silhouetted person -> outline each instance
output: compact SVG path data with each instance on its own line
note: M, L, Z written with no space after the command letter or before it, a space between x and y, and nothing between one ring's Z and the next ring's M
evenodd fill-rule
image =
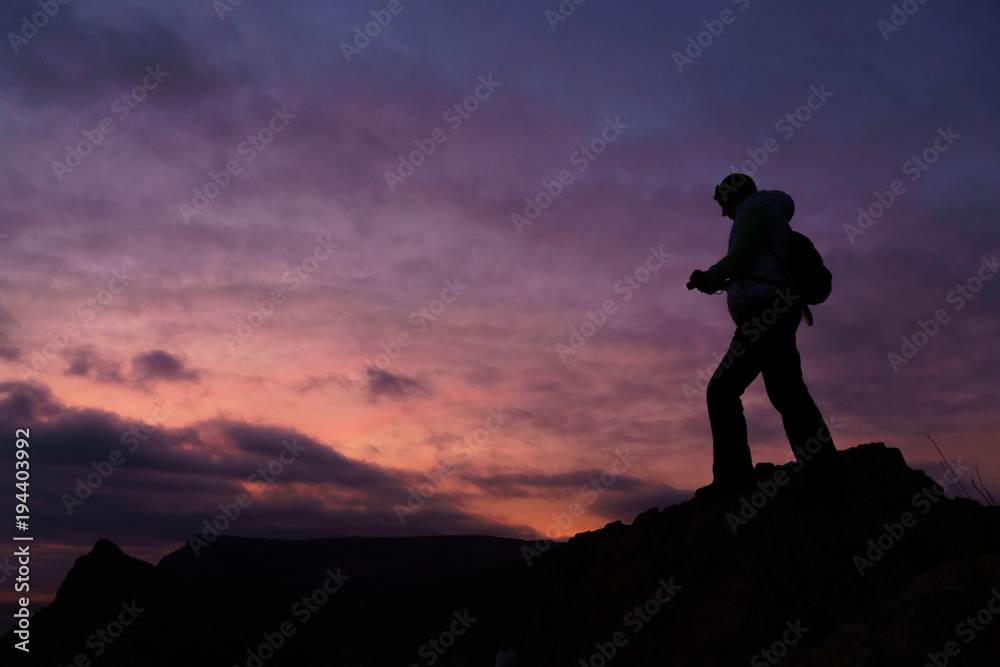
M802 318L804 304L790 287L780 260L761 242L765 241L781 258L786 258L794 202L782 191L758 191L751 177L741 174L730 174L716 188L714 197L722 209L722 215L733 220L727 255L706 271L693 271L688 286L708 294L726 290L729 311L737 326L730 347L707 386L707 403L713 441L713 483L696 491L696 497L714 501L746 490L755 482L741 395L759 374L763 376L767 395L781 417L804 484L794 491L808 500L822 500L842 493L847 476L836 452L831 435L802 378L800 358L794 336Z
M495 663L495 667L516 667L518 663L518 658L512 648L509 639L503 638L500 643L500 650L497 655Z

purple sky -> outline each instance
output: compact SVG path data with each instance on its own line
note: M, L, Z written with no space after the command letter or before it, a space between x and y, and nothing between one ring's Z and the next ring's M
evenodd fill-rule
M31 509L39 603L51 596L73 561L102 536L155 563L239 498L252 498L226 534L291 538L458 533L563 537L684 499L711 479L710 433L698 374L711 373L733 330L723 299L684 289L691 270L707 268L724 254L729 225L712 199L714 183L746 162L760 188L786 190L798 204L792 226L813 238L834 274L834 292L799 336L805 377L841 448L878 440L902 449L909 463L938 471L929 432L951 458L978 467L987 486L1000 490L997 412L1000 235L993 203L999 180L997 4L927 2L894 31L891 3L668 3L587 1L562 22L552 2L245 2L220 16L210 0L189 3L71 2L47 19L34 2L0 2L7 52L0 59L0 369L0 418L7 434L0 466L6 485L14 478L14 429L31 428ZM745 395L755 461L785 462L791 451L759 381ZM113 457L120 463L82 502L66 505L79 483ZM572 332L588 321L586 343L569 349ZM281 471L267 482L247 479L270 464ZM409 514L401 508L422 487L428 497ZM858 227L859 206L873 216Z

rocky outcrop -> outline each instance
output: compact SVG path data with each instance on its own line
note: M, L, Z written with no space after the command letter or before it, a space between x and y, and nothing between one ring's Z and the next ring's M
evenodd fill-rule
M958 626L969 616L976 616L995 596L994 609L1000 609L1000 509L963 499L946 499L939 485L922 472L909 469L899 451L875 442L839 453L852 478L846 498L830 506L806 506L774 487L788 466L757 465L757 487L747 495L708 505L695 500L639 515L631 526L612 524L602 530L577 536L548 562L539 561L542 605L535 616L536 632L529 651L541 665L599 665L613 653L615 666L673 664L689 666L773 665L830 666L922 665L953 641L956 664L987 665L1000 653L1000 617L975 634ZM661 603L663 584L674 584L675 595Z

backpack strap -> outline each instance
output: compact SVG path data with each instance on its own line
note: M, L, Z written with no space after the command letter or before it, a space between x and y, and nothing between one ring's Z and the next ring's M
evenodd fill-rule
M801 291L795 283L787 264L787 260L781 257L769 243L762 237L761 243L777 260L783 269L789 282L785 283L760 277L750 276L743 276L740 280L747 279L752 280L781 287L791 287L801 295ZM807 322L807 326L813 326L813 316L807 304L802 304L803 315L803 319Z

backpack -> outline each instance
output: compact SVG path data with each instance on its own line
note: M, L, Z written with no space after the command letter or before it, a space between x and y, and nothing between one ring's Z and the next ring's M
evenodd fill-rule
M808 305L817 305L824 302L830 295L832 288L832 274L824 264L821 256L810 239L804 234L791 230L788 239L788 258L784 259L763 239L762 244L778 260L785 272L793 292L801 297L807 305L803 309L807 323L811 326L814 322ZM746 276L750 279L773 284L780 284L770 280Z

